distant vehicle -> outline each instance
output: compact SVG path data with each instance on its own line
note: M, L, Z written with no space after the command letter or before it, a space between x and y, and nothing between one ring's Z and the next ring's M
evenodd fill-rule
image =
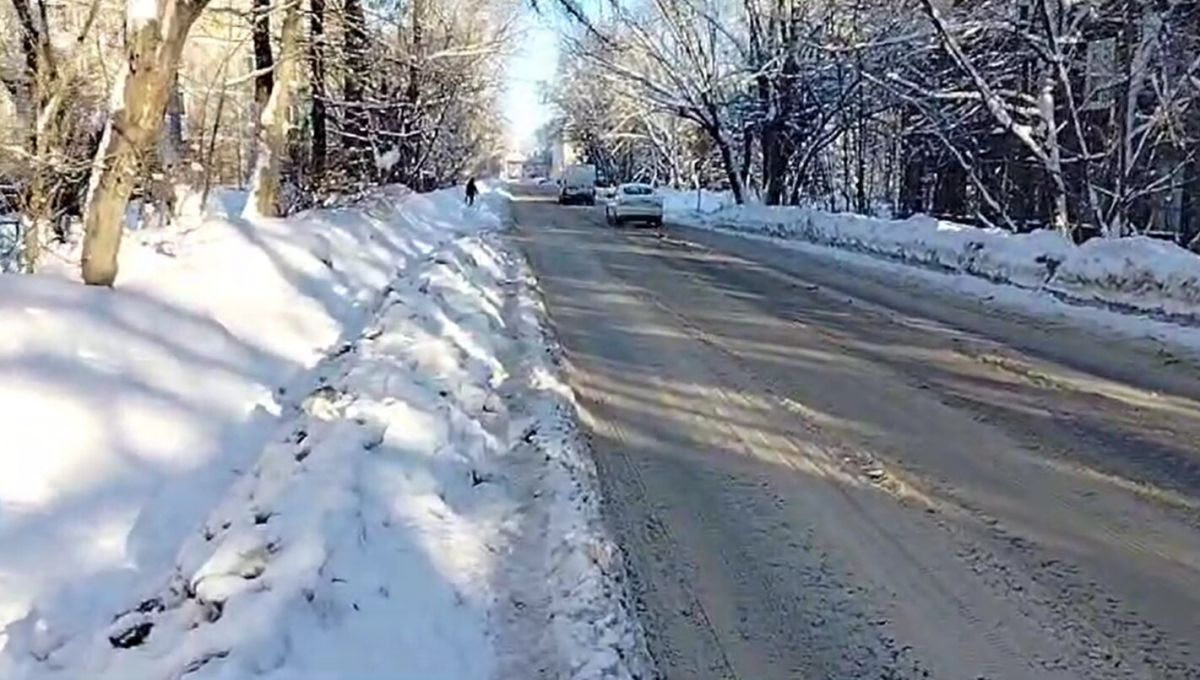
M611 198L614 194L616 190L616 186L611 182L607 176L599 174L596 183L596 190L597 196L604 198Z
M562 204L575 203L595 204L597 171L595 165L585 164L566 166L561 180L558 203Z
M627 183L618 186L613 197L606 206L606 217L609 224L620 225L626 222L644 222L656 226L661 226L663 221L663 200L652 185L637 183Z
M10 215L15 215L19 209L21 190L17 184L0 181L0 217Z
M0 181L0 273L18 271L20 263L21 226L19 220L19 204L20 192L19 187L14 184L6 184Z

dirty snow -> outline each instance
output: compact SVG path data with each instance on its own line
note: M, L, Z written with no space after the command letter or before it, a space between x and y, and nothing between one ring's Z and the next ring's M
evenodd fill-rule
M218 194L216 216L175 227L133 233L123 252L117 290L88 289L72 281L71 253L39 277L0 275L0 431L0 678L330 678L638 677L646 672L638 628L625 609L620 558L601 528L589 459L575 431L570 391L560 382L529 272L495 232L507 219L507 199L495 191L468 210L455 189L421 196L390 188L347 208L311 211L285 220L240 220L240 194Z
M833 214L801 207L766 206L761 204L733 205L720 193L706 197L701 210L696 210L695 192L665 192L668 218L679 224L740 231L849 250L1052 293L1062 297L1161 316L1200 319L1200 258L1174 244L1142 237L1113 240L1093 239L1078 247L1055 232L1044 230L1018 236L998 229L980 229L924 216L895 220L848 214Z

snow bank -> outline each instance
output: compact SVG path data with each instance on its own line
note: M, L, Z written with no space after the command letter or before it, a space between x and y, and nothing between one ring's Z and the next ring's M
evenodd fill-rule
M208 222L167 232L138 232L123 254L121 287L114 291L89 289L54 276L0 278L0 424L5 434L0 474L0 677L16 680L137 680L264 677L285 680L364 678L485 680L492 677L619 678L649 677L642 636L625 603L621 557L602 529L593 468L575 428L573 395L560 378L529 268L493 231L508 219L508 200L498 192L485 193L475 209L463 208L459 190L419 196L391 189L352 208L314 211L288 220L241 221L238 195L214 194Z
M682 224L755 233L857 251L906 262L981 277L996 282L1046 290L1060 295L1148 313L1200 317L1200 258L1171 243L1141 237L1115 240L1092 240L1079 247L1052 231L1016 235L997 229L981 229L921 216L898 221L850 214L832 214L800 207L765 206L760 204L730 205L718 197L708 200L704 209L696 211L694 192L667 192L666 208L669 219Z
M116 291L77 285L75 264L61 256L39 277L0 275L0 591L0 658L45 657L79 631L89 630L131 603L144 579L162 574L173 562L182 538L199 526L213 499L249 465L269 438L277 418L312 381L311 371L326 350L366 322L385 285L409 262L462 233L499 225L502 203L485 201L479 210L466 212L456 191L414 196L392 189L370 197L358 207L310 212L287 220L243 221L233 211L189 226L131 233L121 255L121 274Z
M698 191L682 191L665 189L660 191L664 199L664 211L668 214L687 214L691 213L710 214L733 205L732 199L728 193L705 190Z
M530 397L512 410L526 446L522 452L535 467L526 478L525 497L537 500L526 503L524 540L510 544L510 595L495 614L501 625L501 664L495 677L512 678L552 677L579 680L610 678L617 680L655 677L639 624L630 612L624 582L625 571L621 554L604 529L595 467L577 426L578 407L573 392L565 382L558 360L562 352L544 330L549 327L532 272L523 258L514 256L511 284L519 290L512 312L512 327L524 350L516 372ZM528 568L520 568L521 561L532 562Z
M1145 237L1134 237L1116 240L1094 239L1073 250L1071 254L1057 269L1051 283L1054 287L1080 297L1085 297L1116 305L1137 309L1152 308L1171 314L1200 317L1200 257L1172 243Z

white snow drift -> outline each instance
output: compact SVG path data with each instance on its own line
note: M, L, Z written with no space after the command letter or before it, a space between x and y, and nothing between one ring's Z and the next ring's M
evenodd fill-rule
M490 230L502 225L508 204L500 194L487 195L475 211L462 206L458 191L416 195L390 189L353 208L314 211L286 220L211 219L191 227L144 233L125 248L118 290L89 289L55 275L0 278L0 662L0 678L331 678L335 677L452 678L531 677L541 668L555 677L630 677L644 672L637 628L624 609L618 557L600 528L591 470L573 429L571 394L558 380L527 269Z
M1042 289L1064 296L1146 312L1200 318L1200 258L1171 243L1140 237L1112 240L1094 239L1078 247L1053 231L1041 231L1018 236L996 229L980 229L923 216L898 221L850 214L832 214L800 207L775 207L758 204L732 205L723 195L705 192L698 210L696 192L667 192L667 218L682 224L730 229L842 248L976 276L1003 283Z

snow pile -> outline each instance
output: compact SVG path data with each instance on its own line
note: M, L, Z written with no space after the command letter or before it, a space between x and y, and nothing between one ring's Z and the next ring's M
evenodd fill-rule
M456 195L404 196L386 191L358 208L311 212L288 220L251 222L218 217L193 226L133 233L121 255L122 274L116 290L87 288L76 283L76 266L64 261L53 267L70 276L0 276L0 511L0 630L37 608L49 620L63 613L63 635L82 619L105 616L124 601L140 578L167 565L182 534L197 525L213 497L262 446L284 404L312 380L307 374L329 347L364 323L382 288L405 263L461 232L497 225L500 216L485 209L460 220Z
M544 341L529 272L494 236L463 236L418 255L375 303L372 319L360 333L336 346L316 368L313 386L281 412L265 442L216 496L209 512L170 541L174 553L163 563L129 561L119 566L133 582L123 593L51 600L8 625L0 672L5 678L239 678L253 676L285 679L359 677L480 679L503 677L632 677L644 674L640 633L624 609L620 559L601 529L590 466L573 428L571 401Z
M1140 237L1115 240L1092 240L1079 247L1048 229L1018 236L998 229L981 229L923 216L896 221L851 214L833 214L800 207L765 206L760 204L726 205L716 210L695 211L695 203L687 204L687 192L668 196L666 204L668 219L681 224L746 232L852 250L914 264L973 275L996 282L1043 289L1065 296L1146 312L1200 317L1200 258L1173 244Z
M660 189L659 193L664 197L664 211L668 214L685 214L690 213L711 214L734 204L731 197L727 192L716 192L708 190L692 191L687 191L667 189Z
M511 411L524 445L519 452L528 465L522 495L535 500L525 504L523 537L509 547L513 560L507 577L509 596L494 615L500 632L500 667L495 677L510 678L633 679L655 677L639 626L628 610L622 555L604 530L594 464L577 428L575 395L561 378L557 345L544 335L545 315L532 273L523 259L514 257L514 276L508 282L521 291L512 312L514 333L524 347L516 383L525 385L531 397ZM519 464L508 464L510 470L521 469Z
M77 285L69 256L38 277L0 276L0 650L0 678L242 677L257 673L286 677L488 677L495 664L490 646L507 635L498 606L504 583L521 581L551 609L577 615L532 621L539 635L575 641L572 653L547 643L547 657L634 658L637 636L611 583L620 572L598 527L585 459L570 445L568 408L543 347L508 328L518 294L532 298L513 261L472 234L502 226L509 202L494 192L467 209L457 189L419 196L395 189L373 194L354 207L311 211L286 220L242 221L238 195L226 192L209 201L219 214L190 225L130 234L116 291ZM554 503L533 542L544 556L513 577L506 551L528 515L543 503ZM602 630L582 635L578 606L604 612ZM550 596L549 583L587 596L572 604ZM535 461L509 482L506 466L517 459Z
M1133 308L1145 308L1150 301L1168 314L1200 317L1200 257L1172 243L1145 237L1116 239L1093 239L1072 250L1071 254L1057 269L1051 282L1054 287L1081 297L1088 297L1112 304Z
M381 154L377 151L374 151L374 155L376 169L382 172L390 172L400 160L400 150L397 148L393 148Z
M381 194L361 208L313 212L289 220L253 222L218 217L193 226L133 233L123 249L118 290L81 287L73 262L51 262L46 276L0 276L0 429L4 434L0 460L0 628L26 615L35 602L47 617L55 612L108 611L127 594L142 570L159 568L169 560L179 534L197 525L210 498L261 445L284 402L310 380L305 374L339 337L362 323L382 287L407 260L429 250L464 229L447 209L454 196L407 196L398 207L395 191ZM496 215L482 212L470 230L497 223Z

